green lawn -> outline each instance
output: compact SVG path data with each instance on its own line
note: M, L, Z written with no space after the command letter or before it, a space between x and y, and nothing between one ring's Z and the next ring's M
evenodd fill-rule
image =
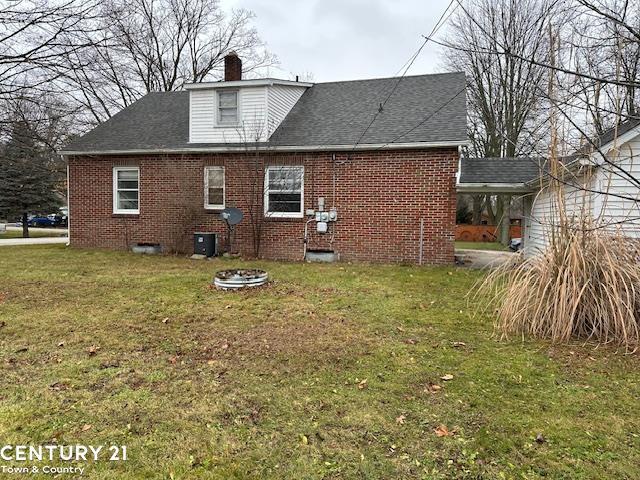
M29 228L29 234L31 238L50 237L54 237L67 236L66 231L58 232L43 231L36 228ZM22 231L15 230L11 230L0 233L0 240L5 239L22 238Z
M637 357L609 347L563 346L517 339L502 342L492 338L492 318L473 316L464 296L482 273L451 268L246 262L236 260L194 261L182 258L138 256L134 254L70 249L62 246L0 248L0 358L2 385L0 392L0 436L3 444L127 445L127 462L88 462L83 478L345 479L532 478L577 479L640 478L640 370ZM274 281L266 288L238 293L211 290L208 286L215 269L234 265L266 267ZM441 424L453 435L437 436Z
M455 241L455 249L472 249L481 250L504 251L509 251L508 247L503 246L500 242L475 242Z

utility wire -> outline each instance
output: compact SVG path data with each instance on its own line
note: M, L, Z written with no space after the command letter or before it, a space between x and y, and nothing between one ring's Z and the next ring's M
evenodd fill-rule
M402 74L398 78L389 94L386 97L383 102L379 103L378 109L374 114L371 120L354 145L352 150L355 150L357 146L361 141L379 116L384 110L384 108L397 89L400 83L407 73L426 45L450 17L459 6L459 1L450 12L449 10L456 0L451 0L436 23L428 37L423 35L424 40L418 49L400 69L396 72L396 76L402 70Z

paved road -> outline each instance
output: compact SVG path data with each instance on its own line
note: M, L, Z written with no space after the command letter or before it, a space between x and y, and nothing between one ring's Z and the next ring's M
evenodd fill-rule
M457 249L455 252L457 257L460 256L464 258L465 266L472 268L494 268L504 263L514 259L514 253L509 251L495 251L466 249Z
M47 233L56 234L56 236L48 237L22 238L18 238L0 239L0 246L38 245L49 244L64 244L68 242L68 237L61 237L60 234L68 234L67 229L39 228L30 228L30 231L35 231ZM7 226L7 231L22 231L22 227Z
M36 238L22 238L4 239L0 239L0 247L5 246L32 245L53 244L64 244L68 242L68 237L38 237Z

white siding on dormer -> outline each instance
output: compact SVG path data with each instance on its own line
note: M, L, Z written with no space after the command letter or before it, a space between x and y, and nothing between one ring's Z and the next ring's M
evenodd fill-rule
M273 85L268 88L268 114L269 136L274 132L295 104L306 90L305 86L298 86Z
M232 127L218 127L216 123L217 101L216 89L190 90L190 142L197 143L236 143L262 141L267 139L267 86L247 87L238 89L239 93L240 125Z
M220 127L216 125L217 103L216 87L190 90L190 118L189 141L193 143L237 143L261 141L267 141L270 136L277 128L308 87L308 85L289 85L274 84L259 86L241 86L235 89L239 92L239 104L241 125L232 127Z

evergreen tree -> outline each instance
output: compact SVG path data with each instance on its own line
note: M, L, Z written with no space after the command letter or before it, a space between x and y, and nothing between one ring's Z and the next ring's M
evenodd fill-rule
M54 152L40 142L38 132L24 119L17 119L12 122L9 136L0 151L0 217L13 218L18 216L22 217L23 231L23 237L27 238L29 234L27 220L29 214L49 214L57 210L62 200L56 191L60 184L61 179Z

